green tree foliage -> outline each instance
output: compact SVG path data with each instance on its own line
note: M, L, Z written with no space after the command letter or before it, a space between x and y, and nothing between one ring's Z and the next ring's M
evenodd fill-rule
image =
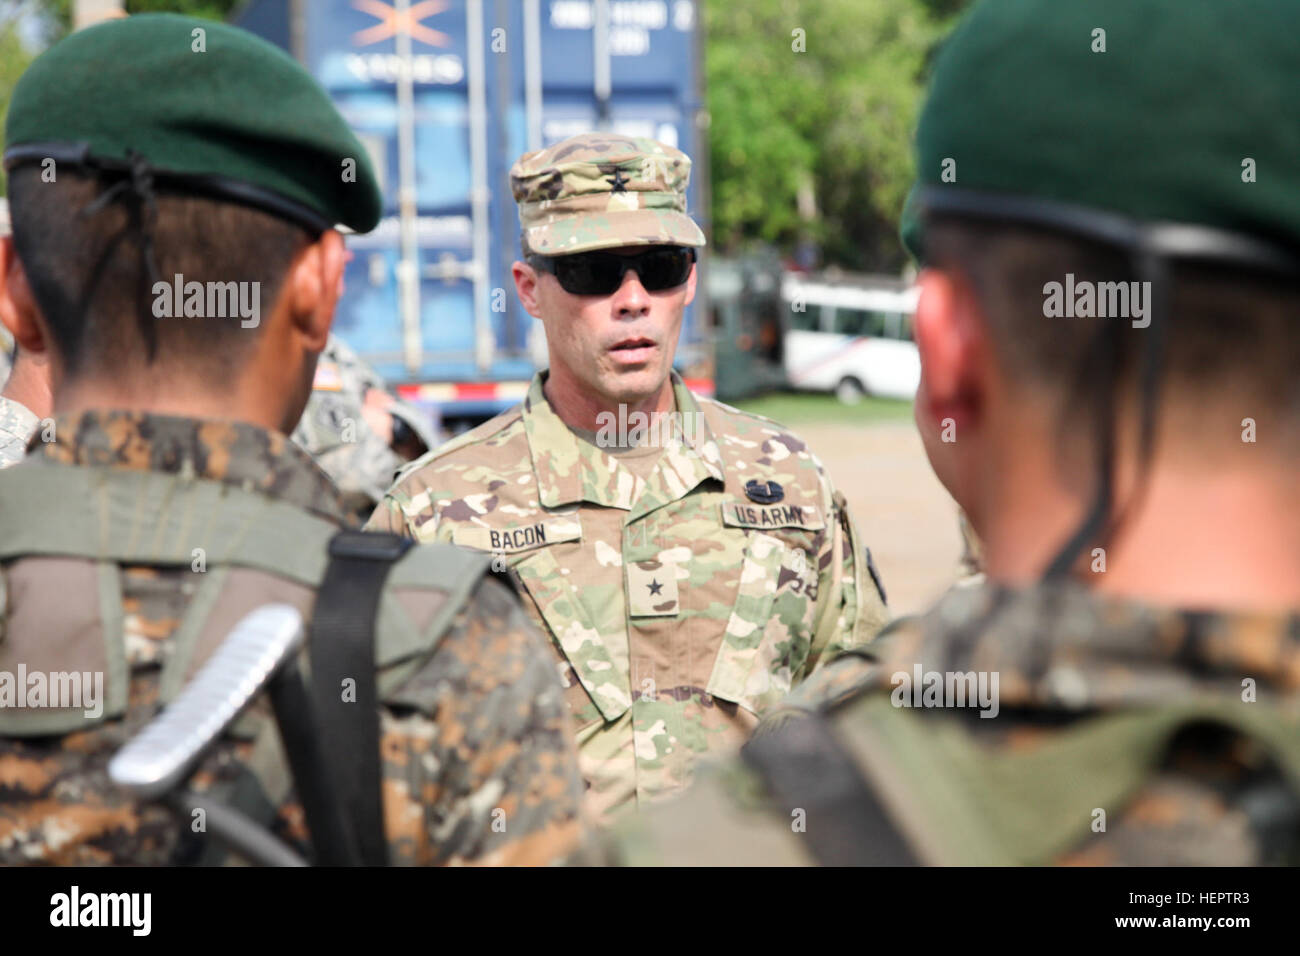
M896 236L898 218L913 178L912 139L927 70L934 51L966 0L747 0L743 3L709 0L705 16L713 232L717 246L732 253L757 239L789 251L801 238L820 243L824 262L858 270L895 271L905 259Z
M214 19L226 19L240 4L241 0L127 0L125 7L129 13L160 12L175 12L193 16Z
M19 26L17 18L0 18L0 129L2 129L14 87L18 79L28 66L33 56L25 47L19 36ZM0 194L6 187L4 172L0 169Z
M14 85L32 59L32 55L24 48L14 23L0 24L0 118L6 113Z
M124 7L127 13L172 12L212 19L226 19L242 0L126 0ZM72 27L74 0L37 0L35 5L39 7L50 26L50 41L61 37Z

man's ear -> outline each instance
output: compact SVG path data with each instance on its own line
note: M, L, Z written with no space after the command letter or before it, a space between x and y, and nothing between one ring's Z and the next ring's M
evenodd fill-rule
M326 230L317 240L304 248L295 259L286 282L287 304L293 324L304 340L303 344L311 351L318 352L325 348L336 307L341 294L343 273L347 258L343 237L335 230Z
M697 286L697 275L698 263L693 263L686 283L687 289L684 305L689 306L694 299Z
M918 393L918 415L924 415L934 421L950 418L960 427L969 423L979 410L984 390L982 359L987 353L978 300L968 281L961 274L935 269L925 269L918 279L920 294L914 322L914 335L921 362L922 387Z
M45 353L47 349L46 334L40 318L40 314L22 265L17 256L12 237L5 237L0 240L0 320L13 336L20 349L34 355Z
M539 276L533 267L521 261L515 261L512 265L512 275L515 283L518 296L526 312L533 317L541 317L541 310L537 295L538 291Z

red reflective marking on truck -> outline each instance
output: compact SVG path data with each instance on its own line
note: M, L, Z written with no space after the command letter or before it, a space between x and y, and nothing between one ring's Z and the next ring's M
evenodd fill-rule
M456 398L462 400L478 400L495 398L497 391L497 382L487 383L456 383Z

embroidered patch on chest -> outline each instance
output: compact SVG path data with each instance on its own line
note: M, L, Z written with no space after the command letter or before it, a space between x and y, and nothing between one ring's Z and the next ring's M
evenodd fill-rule
M580 540L582 536L580 522L574 518L553 518L509 528L489 528L477 525L460 525L453 529L452 543L477 550L499 553L513 553L543 547L562 542Z
M680 609L678 593L676 564L669 561L650 560L630 563L626 566L629 616L676 616Z
M775 481L760 482L754 478L745 483L745 495L752 501L764 505L777 503L784 499L784 488Z
M816 508L789 503L768 505L749 504L737 501L727 501L721 507L723 524L728 526L758 529L768 529L784 527L817 530L824 528L824 521Z

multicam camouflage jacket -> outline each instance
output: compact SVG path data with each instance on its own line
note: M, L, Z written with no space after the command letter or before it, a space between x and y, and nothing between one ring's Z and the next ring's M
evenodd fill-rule
M290 603L309 617L326 559L326 544L340 527L342 502L332 482L284 436L245 424L98 411L56 421L57 442L39 445L24 462L0 474L0 863L145 864L221 861L225 858L160 807L135 804L107 781L106 763L186 682L245 613L270 601ZM563 694L544 643L507 587L477 573L460 573L467 555L444 548L413 548L391 568L380 603L375 639L381 712L382 786L390 861L401 864L544 863L566 856L580 835L581 788ZM189 788L242 809L304 852L305 826L269 706L262 697L200 767ZM76 674L102 681L102 694L78 707L34 692L33 676Z
M22 459L26 451L26 445L41 423L37 416L22 404L11 399L0 397L0 469L17 463Z
M834 834L876 832L878 844L860 848L866 861L953 864L1094 864L1237 865L1300 862L1300 617L1180 611L1097 597L1072 584L1013 592L986 585L954 589L925 617L899 622L873 645L876 661L851 653L831 663L766 718L745 758L710 767L679 801L624 822L608 843L611 861L632 864L796 865L827 861L817 841ZM824 765L843 761L855 778L849 786L831 786ZM835 755L807 757L818 748Z
M684 787L699 754L735 748L749 735L761 712L833 654L869 642L886 621L884 604L842 499L805 443L775 423L695 396L674 376L678 431L663 430L663 453L645 482L624 462L571 432L548 404L538 375L524 403L410 465L368 526L497 554L521 581L531 613L550 636L576 722L580 765L588 788L588 806L598 817Z
M332 335L319 359L309 401L291 437L331 478L343 494L347 513L363 521L381 499L399 469L406 463L370 425L363 411L370 390L386 391L384 380L337 336ZM426 444L433 445L432 430L419 411L395 401L389 410L414 426Z

